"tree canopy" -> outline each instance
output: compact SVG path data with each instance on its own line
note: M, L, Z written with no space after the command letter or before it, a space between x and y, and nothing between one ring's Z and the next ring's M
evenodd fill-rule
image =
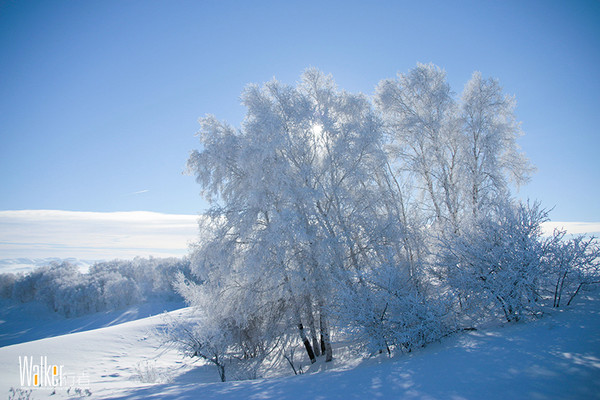
M519 205L511 196L511 184L526 183L532 169L516 142L522 131L514 115L515 99L504 94L498 82L475 72L460 96L456 96L447 82L445 71L434 65L419 64L408 73L379 82L373 97L339 90L332 77L312 68L305 71L295 87L274 80L261 86L251 84L242 93L242 102L247 110L243 124L238 129L210 115L200 120L200 149L191 153L188 164L211 207L201 224L201 233L192 255L191 268L201 283L191 283L181 277L177 286L188 302L200 311L202 322L190 327L172 326L172 333L185 332L188 353L214 362L225 381L225 360L245 360L252 370L249 376L257 376L265 358L288 360L295 373L294 348L302 345L311 363L323 353L327 361L332 359L331 335L351 332L357 344L369 352L410 350L459 329L460 313L503 315L509 321L540 311L534 305L543 298L557 249L582 248L557 245L563 237L558 233L548 242L540 236L540 225L548 215L537 206ZM467 307L475 297L481 307Z

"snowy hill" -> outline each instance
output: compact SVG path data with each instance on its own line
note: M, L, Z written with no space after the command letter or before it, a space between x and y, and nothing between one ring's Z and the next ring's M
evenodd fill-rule
M35 365L40 363L40 357L47 357L47 365L63 365L65 383L51 398L83 398L230 399L250 398L259 399L304 399L391 398L424 399L600 399L600 293L583 295L575 306L550 314L535 322L493 326L482 330L458 334L420 350L390 359L383 356L363 361L338 351L338 358L331 363L316 363L302 375L252 381L218 382L218 374L212 366L181 357L174 349L159 348L157 339L151 332L164 321L160 315L97 329L23 343L0 348L0 393L6 394L11 387L20 388L19 357L31 357ZM46 398L52 393L51 389L33 388L32 398ZM190 313L189 308L169 312L175 315Z

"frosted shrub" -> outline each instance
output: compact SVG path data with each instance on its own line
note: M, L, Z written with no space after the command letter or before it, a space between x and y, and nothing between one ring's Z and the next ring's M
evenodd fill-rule
M16 275L9 273L0 274L0 298L10 298L13 293L13 288L15 283L17 279Z
M68 318L76 317L87 314L93 313L99 310L98 304L99 294L95 291L90 291L88 286L83 283L78 283L64 288L60 291L60 295L55 304L55 310Z
M169 318L161 333L165 342L175 344L187 356L201 358L213 364L217 369L221 380L232 379L253 379L258 377L264 361L280 344L279 338L282 331L282 322L284 315L280 304L271 302L269 296L250 296L240 288L229 286L225 292L218 286L204 282L200 284L186 280L183 274L179 274L176 284L177 289L196 312L193 320Z
M103 296L108 309L118 309L123 307L141 302L143 298L141 291L136 282L131 279L122 277L117 274L118 278L107 281L104 287L104 291Z
M156 366L156 362L152 362L148 360L137 362L135 369L136 373L131 378L139 381L143 383L167 383L171 381L171 377L168 371L166 371Z
M39 274L29 273L31 274L17 276L17 278L15 279L11 297L16 300L22 302L29 302L34 300L35 294L35 281Z
M547 286L551 296L554 307L560 307L565 298L568 306L582 288L588 285L600 283L600 246L595 237L588 238L581 236L575 237L569 240L564 240L565 231L555 231L553 235L548 241L546 258L549 266L547 272L548 281Z
M454 292L463 311L472 311L476 308L484 309L490 303L495 305L507 321L517 321L526 315L534 315L541 312L541 292L544 274L548 267L544 258L545 248L540 224L547 220L547 211L541 209L537 203L532 206L522 204L514 205L507 203L497 207L496 218L486 218L479 221L477 225L467 232L444 241L440 262L445 270L447 281Z
M427 296L422 284L419 292L413 283L399 276L394 279L390 279L390 272L373 280L361 288L358 284L339 302L343 306L340 310L341 321L351 327L358 336L359 343L364 343L369 353L386 351L390 354L395 350L409 352L414 349L440 339L454 330L453 315L451 311L451 303L432 290Z

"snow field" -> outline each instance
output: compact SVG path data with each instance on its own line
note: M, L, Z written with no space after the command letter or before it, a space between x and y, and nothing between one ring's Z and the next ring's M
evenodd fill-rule
M303 375L245 381L220 382L214 366L182 358L174 348L159 348L159 340L151 333L165 321L160 315L99 329L28 342L0 348L0 391L6 394L11 387L19 387L19 356L47 357L49 363L63 365L69 380L85 372L89 379L90 398L165 399L360 399L364 398L403 399L600 399L600 293L583 293L576 305L564 310L557 310L534 322L493 325L477 331L460 333L418 350L390 359L383 355L362 361L353 351L344 351L344 343L337 342L336 357L332 363L319 362L305 369ZM52 398L73 398L75 385L57 389ZM34 388L32 398L45 398L52 393L52 389ZM174 316L190 312L189 308L169 312Z

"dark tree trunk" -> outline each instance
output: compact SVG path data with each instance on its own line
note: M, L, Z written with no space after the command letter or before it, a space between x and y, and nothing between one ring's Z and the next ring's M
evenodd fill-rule
M301 339L305 347L311 363L315 363L316 359L315 354L308 338L307 337L303 327L302 323L299 323L298 326L300 334Z
M320 316L320 320L321 342L321 347L326 358L326 362L332 361L332 348L330 340L329 331L329 327L328 327L326 318L321 311Z
M225 369L223 365L217 365L218 368L221 381L222 382L226 382Z
M580 283L577 288L576 290L571 296L568 302L567 301L567 306L569 306L570 305L572 301L578 293L583 285L583 283Z

